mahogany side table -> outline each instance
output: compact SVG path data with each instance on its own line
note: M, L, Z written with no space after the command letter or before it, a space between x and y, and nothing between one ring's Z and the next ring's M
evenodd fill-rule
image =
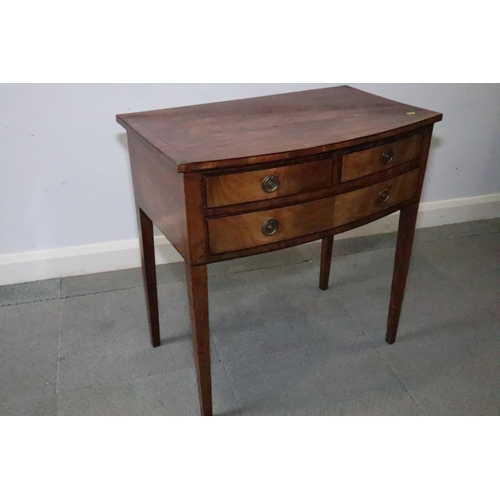
M152 347L160 346L157 288L153 234L153 222L182 256L185 261L201 410L202 415L212 415L212 405L207 276L207 264L276 250L322 239L319 287L324 291L328 286L334 235L400 211L399 226L386 338L389 345L395 342L411 253L417 215L434 123L442 120L442 114L391 101L347 86L330 88L194 106L118 115L117 120L127 131L134 189L140 229L142 262Z

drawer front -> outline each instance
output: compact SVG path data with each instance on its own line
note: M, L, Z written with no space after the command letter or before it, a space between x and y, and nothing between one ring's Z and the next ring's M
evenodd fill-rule
M332 184L333 174L333 161L329 159L269 169L205 177L206 201L206 206L210 208L269 199L329 188Z
M322 199L287 207L244 214L208 220L209 245L210 253L214 254L228 252L265 245L326 230L333 228L334 198L330 197Z
M336 196L335 200L334 215L334 223L335 227L351 223L377 213L411 199L415 195L419 176L419 170L417 169L374 185L354 191Z
M216 254L256 247L325 231L372 215L410 199L414 196L418 180L418 169L375 185L348 193L282 208L261 211L207 220L210 254Z
M341 178L341 182L346 182L372 174L410 161L418 157L422 141L422 135L418 134L413 136L380 146L344 155L342 163Z

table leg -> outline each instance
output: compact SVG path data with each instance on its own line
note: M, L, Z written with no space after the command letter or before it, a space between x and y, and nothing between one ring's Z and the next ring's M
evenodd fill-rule
M406 284L412 249L419 204L417 202L402 209L400 213L396 252L391 294L388 319L386 339L387 343L391 344L395 343Z
M319 288L322 290L327 290L329 285L329 280L331 264L333 247L334 239L334 235L329 237L323 238L322 243L321 252L320 275Z
M145 213L138 207L139 229L142 266L146 301L148 314L151 342L154 348L160 346L160 335L157 288L156 269L155 260L153 223Z
M192 266L186 263L186 272L190 311L193 334L195 360L197 372L201 414L205 416L212 416L212 399L211 376L210 351L209 322L208 290L207 275L207 265L202 265Z

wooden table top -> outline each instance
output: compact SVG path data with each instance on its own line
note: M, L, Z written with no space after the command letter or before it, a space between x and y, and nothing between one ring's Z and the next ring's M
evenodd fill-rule
M126 128L134 132L153 147L170 158L180 172L187 172L286 159L304 155L321 153L352 146L372 140L377 140L434 123L442 119L442 114L389 100L348 86L340 86L292 93L136 113L117 115L117 121Z

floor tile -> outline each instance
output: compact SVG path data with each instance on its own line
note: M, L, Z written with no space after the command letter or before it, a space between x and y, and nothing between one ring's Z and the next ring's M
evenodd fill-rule
M471 296L471 300L488 308L496 314L500 303L500 233L493 233L432 244L419 248L419 252L424 250L435 266L445 273L458 285Z
M476 302L487 307L494 304L500 304L500 262L494 266L490 262L486 263L485 259L462 262L457 262L452 265L439 263L438 266L441 269L473 297Z
M131 269L102 273L61 278L61 295L63 298L87 295L92 294L133 288L142 286L142 272L140 268Z
M54 299L58 299L60 296L60 279L53 279L51 280L37 281L12 285L0 286L0 307L4 306L36 302Z
M362 334L333 294L321 291L318 286L318 276L310 262L277 268L260 270L211 279L210 284L210 298L211 332L222 360L226 361L244 357L251 357L337 339L358 336Z
M57 360L60 318L60 301L46 301L29 304L7 306L0 309L0 404L5 404L18 399L41 398L55 394L57 367Z
M340 256L364 252L390 248L394 248L396 244L397 234L393 232L394 233L388 233L354 238L350 238L336 241L334 245L334 255Z
M198 392L195 369L185 369L179 371L132 380L113 385L95 386L88 388L62 392L59 397L58 408L59 415L169 415L173 416L182 415L199 415ZM237 404L223 365L220 363L212 366L213 394L213 407L214 415L239 415Z
M472 236L496 232L500 231L500 219L491 219L489 220L484 220L472 221L461 223L417 229L415 237L415 241L419 243L435 241L441 241L451 239L457 239L466 238Z
M57 398L55 393L50 396L39 398L17 398L8 403L0 404L0 416L55 416L57 413Z
M229 362L226 367L243 415L419 415L421 411L380 356L365 338L357 338L270 354L266 356Z
M335 290L344 285L351 285L365 282L371 279L392 280L392 276L394 268L395 254L395 248L390 248L344 256L337 256L332 259L330 274L330 288ZM427 268L431 264L426 256L414 254L410 263L410 276ZM311 261L318 273L320 269L320 260Z
M453 233L450 233L446 228L446 226L437 226L435 227L422 228L416 230L414 239L415 243L427 242L434 241L440 241L445 239L449 239L454 237Z
M386 233L388 234L373 235L361 237L342 239L334 239L333 253L334 257L371 251L395 247L396 239L396 233ZM311 243L302 245L297 247L307 261L319 260L321 255L321 241L317 241Z
M305 262L305 259L296 247L286 249L233 260L212 264L208 266L209 277L213 277L223 275L246 272L254 270L271 268L290 265Z
M500 232L495 233L479 235L475 237L471 238L473 244L476 246L477 251L478 252L474 255L480 259L484 258L489 260L491 264L496 265L500 264Z
M486 309L494 316L499 320L500 320L500 302L498 301L494 301L492 302L487 302L485 305Z
M438 241L448 239L452 239L465 238L473 236L495 232L497 231L494 224L488 220L481 220L477 221L472 221L463 223L451 224L429 228L424 228L417 230L418 240L433 241Z
M111 291L124 290L143 286L142 270L138 268L124 270L72 277L62 278L61 283L61 294L62 298L86 295ZM157 278L158 284L166 284L185 280L185 271L183 263L174 263L170 264L157 266Z
M373 338L383 338L385 334L392 278L391 262L393 258L388 251L383 250L374 252L339 258L335 273L343 273L343 261L348 261L354 272L347 272L341 277L337 277L332 283L332 288L336 296L365 334ZM420 328L426 328L442 320L472 309L477 305L468 293L447 275L436 267L425 257L416 255L412 260L403 305L397 338L401 339L407 332Z
M442 226L446 232L454 238L459 238L498 232L500 232L500 218L495 219L479 220Z
M413 250L413 255L424 256L432 260L437 263L448 263L452 264L464 260L474 260L477 256L477 250L474 241L477 237L465 237L467 238L446 239L442 239L434 241L429 241L415 242Z
M158 373L164 373L194 366L192 340L187 303L186 287L184 283L173 283L159 286L160 327L161 331L162 345L154 350L150 343L143 289L139 288L65 299L63 305L60 354L59 385L60 391L99 384L108 384L132 378L139 378ZM212 361L217 362L219 358L212 340Z
M492 228L494 230L491 232L500 232L500 218L493 218L495 219L490 219L486 221Z
M379 339L375 346L425 413L431 415L500 415L500 322L483 310L479 309L468 313L458 314L445 320L439 321L426 329L418 329L405 336L404 342L397 342L391 346Z

